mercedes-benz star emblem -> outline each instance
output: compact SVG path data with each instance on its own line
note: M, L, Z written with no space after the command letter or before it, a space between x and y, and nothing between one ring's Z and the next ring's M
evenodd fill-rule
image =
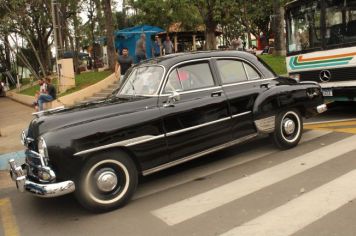
M328 70L322 70L319 75L319 77L322 82L326 82L330 81L331 77L331 72Z

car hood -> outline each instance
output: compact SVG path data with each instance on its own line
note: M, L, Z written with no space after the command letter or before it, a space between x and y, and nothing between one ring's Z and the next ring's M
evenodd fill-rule
M48 112L32 121L29 128L29 133L34 138L35 138L49 131L53 131L58 129L69 128L81 124L95 121L109 117L130 113L157 106L157 97L138 97L121 98L117 97L112 97L108 99L100 100L70 107L62 110Z

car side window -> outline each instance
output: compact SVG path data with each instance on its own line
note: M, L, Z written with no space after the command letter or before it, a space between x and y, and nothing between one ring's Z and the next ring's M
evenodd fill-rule
M248 80L256 80L261 78L260 74L256 71L253 67L246 63L244 63L244 64L248 78Z
M164 93L169 93L175 91L179 92L182 91L183 91L183 87L178 75L177 68L170 73L168 80L164 90Z
M225 60L218 60L217 63L218 68L223 84L228 84L233 83L242 82L247 80L247 76L242 62L241 61L224 59Z
M176 69L170 73L164 91L166 93L173 91L186 91L204 88L214 86L214 80L208 62L199 63L184 65Z

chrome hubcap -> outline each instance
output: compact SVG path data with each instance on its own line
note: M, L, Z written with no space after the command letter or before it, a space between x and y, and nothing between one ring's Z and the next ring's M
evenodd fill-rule
M97 177L97 181L96 179L98 189L104 192L108 192L114 190L118 183L118 180L116 174L112 171L104 171Z
M283 125L284 130L287 135L290 135L294 133L296 126L295 122L292 120L288 118L284 120Z

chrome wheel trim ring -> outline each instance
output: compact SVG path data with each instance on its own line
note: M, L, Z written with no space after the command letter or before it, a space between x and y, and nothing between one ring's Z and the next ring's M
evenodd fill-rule
M85 188L89 190L88 193L89 197L94 201L100 204L104 204L105 205L113 203L117 201L123 197L127 192L130 183L130 179L128 171L126 167L120 162L116 160L110 159L106 160L103 160L97 163L93 166L92 166L88 172L88 173L85 178ZM123 172L124 175L126 179L125 185L121 187L123 188L122 189L121 193L114 198L109 200L105 200L97 198L93 193L92 190L92 186L90 186L90 177L93 173L96 168L103 164L113 164L120 168Z
M286 142L291 143L295 142L298 138L301 132L302 127L301 126L301 122L299 117L297 113L293 111L289 111L285 113L281 120L282 120L281 124L280 125L280 129L282 137ZM293 122L295 126L294 130L294 134L292 139L289 139L284 133L284 121L288 119L289 120L296 119ZM290 117L291 115L292 119L288 118L289 115Z

